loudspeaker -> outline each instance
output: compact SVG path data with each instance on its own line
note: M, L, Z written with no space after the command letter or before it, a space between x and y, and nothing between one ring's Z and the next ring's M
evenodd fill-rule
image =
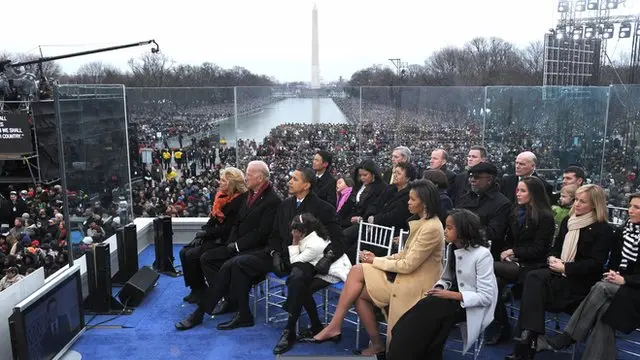
M136 306L140 304L143 299L155 285L159 277L159 274L149 266L144 266L135 274L131 278L124 286L121 290L118 297L119 297L120 301L128 306Z
M174 259L173 252L173 239L172 218L168 216L162 216L155 219L153 223L154 225L155 260L152 267L157 271L174 277L181 275L176 270L173 264Z
M108 243L95 244L92 251L86 253L87 264L87 268L89 279L89 296L85 301L84 305L85 309L92 313L107 314L123 313L124 308L121 303L112 296L111 270L110 255L110 247Z
M118 271L112 279L113 283L121 285L130 279L139 269L138 258L137 235L137 226L134 224L130 224L116 230L117 251L118 259Z

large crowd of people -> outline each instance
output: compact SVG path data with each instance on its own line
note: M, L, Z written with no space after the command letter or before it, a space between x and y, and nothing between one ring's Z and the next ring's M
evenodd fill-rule
M581 165L588 173L587 182L599 184L606 190L608 204L615 207L625 207L627 196L640 187L637 160L628 156L621 156L622 150L617 137L612 137L603 159L601 146L584 146L585 137L568 135L569 139L534 134L556 134L553 121L543 121L535 131L527 127L507 126L491 126L483 128L481 119L467 112L450 113L429 111L397 110L390 106L368 103L363 104L361 113L359 101L351 98L334 97L333 101L348 119L348 123L326 124L291 123L284 120L282 124L270 130L265 139L238 139L237 144L228 144L220 137L215 121L217 114L228 114L224 104L217 110L207 106L195 106L192 112L168 112L158 103L156 111L146 110L132 119L143 118L142 124L155 123L154 127L145 125L145 142L141 142L141 148L161 139L164 144L157 147L152 154L152 165L145 170L146 177L155 180L135 186L136 216L141 216L143 208L157 214L166 213L168 200L187 210L188 216L204 216L208 212L201 206L194 211L201 200L200 196L185 197L182 192L188 179L199 189L205 188L210 194L215 188L215 179L220 169L231 165L243 168L250 160L261 160L269 164L275 188L281 196L287 195L287 182L291 172L299 165L309 166L311 158L316 150L321 149L335 153L331 172L335 176L349 176L361 159L371 159L383 169L391 165L387 153L398 144L405 144L411 150L418 172L428 169L432 149L439 148L448 149L448 170L458 173L466 167L466 148L484 142L490 161L498 166L499 176L514 172L513 157L523 150L530 150L537 155L539 174L558 191L561 183L562 169L571 164ZM265 100L243 103L239 111L254 111L271 102ZM172 126L164 126L152 121L152 114L170 114ZM204 116L202 120L195 120L202 111L210 111L211 117ZM170 208L171 216L185 216L181 211ZM175 175L167 171L170 167L175 168ZM173 135L158 138L157 133ZM141 189L146 195L144 199L140 199ZM582 131L586 124L576 125ZM177 143L183 137L191 140Z
M441 358L445 341L453 325L466 320L465 351L470 349L480 333L487 329L487 346L513 341L514 349L505 359L532 359L538 351L562 349L591 335L583 359L615 359L615 330L629 331L640 325L635 299L640 213L636 160L622 155L620 144L600 149L600 154L588 153L579 140L565 143L556 136L535 138L528 127L483 128L475 114L401 110L369 102L362 109L356 99L333 98L349 122L337 124L284 123L270 130L264 139L240 139L231 144L218 133L218 121L234 114L230 104L177 107L170 100L133 107L132 121L140 127L140 150L152 148L142 178L133 185L133 216L209 217L209 221L180 254L185 284L190 289L184 300L197 305L193 313L175 325L185 331L203 323L206 314L236 313L230 321L216 325L220 331L255 325L248 303L249 289L271 272L287 278L288 298L283 306L289 315L286 328L273 350L276 355L289 351L297 342L316 343L340 340L344 318L353 304L371 341L359 354L400 359ZM61 189L37 187L13 190L0 205L1 222L10 224L0 237L6 274L0 285L6 287L40 265L49 273L65 262L68 235L61 216ZM78 192L71 215L83 218L83 246L103 240L124 215L115 195L104 210L100 202ZM345 283L330 323L322 326L313 293L339 281ZM545 311L573 313L570 322L560 335L547 337L544 330ZM381 232L360 232L363 226L395 229L384 247L362 244L362 237ZM504 302L508 290L521 297L519 316L515 330L509 323ZM305 309L312 327L298 331L297 320ZM256 100L238 111L256 111L272 101ZM388 326L386 341L379 336L377 322L383 316ZM541 119L537 133L554 130L548 119ZM608 206L628 206L629 210L610 217ZM594 159L613 158L606 166ZM621 223L615 230L609 221Z
M560 193L537 173L538 156L529 150L519 153L513 160L514 172L501 177L486 148L475 144L467 149L466 167L457 174L448 169L448 150L437 147L431 151L428 169L419 172L411 148L400 145L387 154L389 166L382 169L373 159L362 160L349 175L334 175L334 153L324 150L314 150L309 160L291 171L283 200L277 191L271 167L261 160L250 160L245 173L234 167L222 168L208 223L180 253L189 292L183 300L197 305L193 312L175 325L178 330L188 330L205 322L205 314L236 313L230 321L217 324L217 330L226 331L255 325L248 301L251 287L272 272L287 279L287 299L283 306L290 318L272 352L283 354L299 343L340 342L345 315L354 304L371 344L356 353L394 359L442 358L445 341L454 325L466 321L465 351L469 350L485 328L487 346L513 341L514 351L504 359L532 359L537 352L562 349L584 339L593 326L594 331L584 356L590 359L616 359L615 330L629 331L640 324L640 319L626 320L624 314L637 310L631 299L618 299L631 286L637 257L636 211L633 207L638 194L630 195L629 218L616 233L610 223L604 188L587 182L588 175L582 167L572 165L563 169ZM345 282L332 319L325 327L320 322L313 293L339 281ZM575 313L564 332L556 336L545 336L545 311ZM508 283L510 291L519 293L521 310L515 330L510 326L504 301ZM593 312L587 301L605 305L618 300L625 310ZM312 327L297 332L297 323L303 308L307 312ZM386 342L379 336L377 311L387 322ZM609 295L609 299L592 299L594 290ZM390 238L384 243L381 229L389 229ZM374 235L377 241L362 242Z

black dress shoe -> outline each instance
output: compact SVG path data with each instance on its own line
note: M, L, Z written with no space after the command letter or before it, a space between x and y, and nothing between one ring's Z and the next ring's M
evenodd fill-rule
M237 328L246 327L250 327L254 326L254 318L250 315L241 315L240 313L236 313L236 315L230 321L218 324L217 327L218 330L232 330Z
M179 330L187 330L192 328L198 325L202 324L204 315L204 313L198 310L196 310L196 311L192 313L185 319L175 324L175 327Z
M485 341L485 345L490 346L495 346L502 343L506 342L510 339L511 335L511 328L508 326L504 326L500 325L495 327L495 331L490 338Z
M274 355L282 354L288 351L292 348L296 341L296 337L294 332L292 332L287 329L285 329L282 334L278 342L273 350Z
M505 356L504 360L533 360L535 356L536 352L536 338L532 338L529 342L525 343L516 343L514 353Z
M237 311L237 307L231 301L224 299L220 301L218 305L211 315L215 315L213 316L219 315L236 312Z

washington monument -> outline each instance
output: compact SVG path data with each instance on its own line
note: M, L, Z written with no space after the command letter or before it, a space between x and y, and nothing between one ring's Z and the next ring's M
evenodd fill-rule
M312 12L312 63L311 86L312 89L316 89L320 88L320 80L319 57L319 52L318 29L318 13L315 3Z

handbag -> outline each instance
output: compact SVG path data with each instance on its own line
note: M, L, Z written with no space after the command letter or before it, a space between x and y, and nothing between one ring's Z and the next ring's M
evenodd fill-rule
M397 273L395 272L385 271L385 274L388 281L392 283L394 282L397 275Z

